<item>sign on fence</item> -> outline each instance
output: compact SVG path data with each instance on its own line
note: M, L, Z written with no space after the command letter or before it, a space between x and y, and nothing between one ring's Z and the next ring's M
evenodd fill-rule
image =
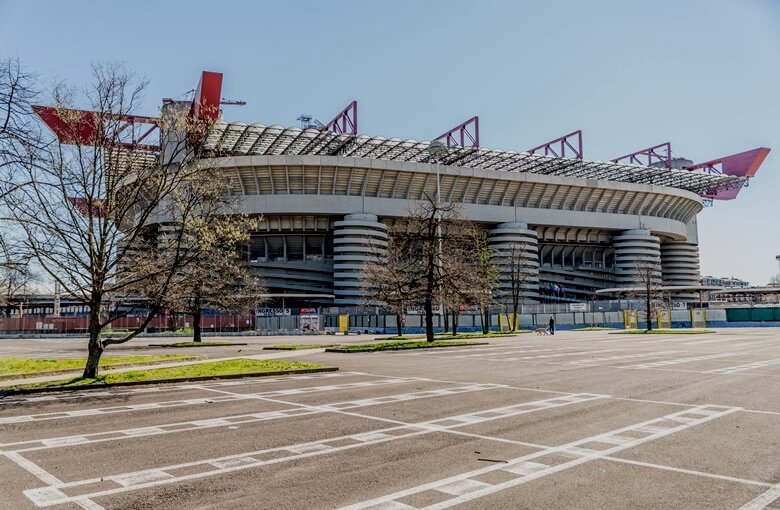
M586 312L587 310L587 303L570 303L569 306L569 311L574 312Z
M291 315L291 309L287 308L262 308L258 310L256 315L260 317L288 316Z
M300 322L299 323L301 331L306 332L311 332L320 331L320 316L316 314L301 314L299 317Z

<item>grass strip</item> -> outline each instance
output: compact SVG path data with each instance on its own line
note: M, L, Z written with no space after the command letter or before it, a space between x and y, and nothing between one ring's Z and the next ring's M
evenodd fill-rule
M458 333L456 336L450 333L444 334L435 334L435 341L450 340L479 339L506 337L529 333L533 330L518 330L513 332L489 332L488 334L478 333ZM378 341L403 341L424 339L426 335L411 335L407 336L399 336L381 337L375 339Z
M197 342L189 341L187 342L181 342L161 344L149 344L149 347L174 348L183 348L221 346L243 346L248 345L247 343L225 342L212 341L202 342Z
M685 329L682 328L678 329L654 329L650 331L642 329L632 329L613 332L609 334L625 334L629 335L634 334L647 334L664 335L668 334L679 335L688 335L705 334L716 333L716 330L706 329Z
M361 344L342 345L338 347L324 349L327 352L348 353L363 352L389 351L413 349L421 349L443 347L468 346L487 345L487 342L457 341L438 341L430 342L424 341L413 340L409 341L401 341Z
M338 347L342 344L275 344L275 345L264 347L263 350L295 350L314 349L323 348Z
M46 359L18 357L0 357L0 378L6 378L27 377L45 375L54 375L65 372L84 369L86 358L78 358ZM125 367L136 365L160 363L175 361L186 361L202 359L200 356L172 354L168 355L107 356L100 359L100 368L107 369Z
M299 361L273 360L235 359L164 368L131 371L101 375L97 378L82 378L82 377L15 386L8 388L9 392L44 389L63 389L75 387L151 382L183 381L188 380L214 378L230 376L273 374L329 368L325 365Z
M579 328L575 328L570 330L571 331L607 331L614 330L617 328L605 327L583 327Z

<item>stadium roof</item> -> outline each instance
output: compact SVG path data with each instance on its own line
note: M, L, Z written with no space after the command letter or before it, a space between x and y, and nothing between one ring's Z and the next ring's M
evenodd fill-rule
M403 140L396 138L374 137L333 132L314 128L303 129L295 127L285 128L277 125L247 124L240 122L227 123L221 120L216 122L207 134L203 148L208 156L295 155L337 156L406 162L433 163L428 151L429 141ZM705 196L719 190L741 187L746 181L745 177L607 162L573 159L511 151L470 147L451 147L440 164L500 171L531 173L675 187Z

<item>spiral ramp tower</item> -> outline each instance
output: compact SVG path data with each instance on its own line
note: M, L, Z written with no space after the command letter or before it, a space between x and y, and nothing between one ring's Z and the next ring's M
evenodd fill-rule
M639 269L649 265L652 270L653 283L660 284L662 280L660 242L660 238L652 235L649 230L641 229L627 230L612 238L612 242L615 252L615 268L614 272L616 285L623 287L637 287L643 284L639 274Z
M361 273L365 263L377 260L386 250L388 237L386 225L378 220L377 215L367 214L349 214L341 221L334 222L333 226L334 260L334 303L340 305L354 306L362 303L364 295L361 285Z
M700 272L699 249L697 244L688 242L677 242L672 241L661 244L661 258L663 281L664 285L671 286L684 286L693 287L699 285ZM676 299L691 301L697 300L700 297L695 293L677 294Z
M499 270L499 287L501 296L508 296L511 292L511 283L510 258L514 257L520 260L520 267L526 271L522 284L521 299L528 301L539 301L539 268L537 231L528 229L525 223L501 223L496 228L489 231L489 246L494 252L495 263Z

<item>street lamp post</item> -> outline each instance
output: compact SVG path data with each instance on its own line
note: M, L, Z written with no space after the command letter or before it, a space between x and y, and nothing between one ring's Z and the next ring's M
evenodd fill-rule
M428 152L435 165L436 175L436 213L438 217L436 225L436 232L438 247L438 259L440 262L443 251L441 227L442 218L441 211L440 167L440 162L442 158L448 154L448 150L445 144L439 140L435 140L429 143ZM442 327L444 310L443 309L443 303L440 303L439 312L439 319L440 327Z

